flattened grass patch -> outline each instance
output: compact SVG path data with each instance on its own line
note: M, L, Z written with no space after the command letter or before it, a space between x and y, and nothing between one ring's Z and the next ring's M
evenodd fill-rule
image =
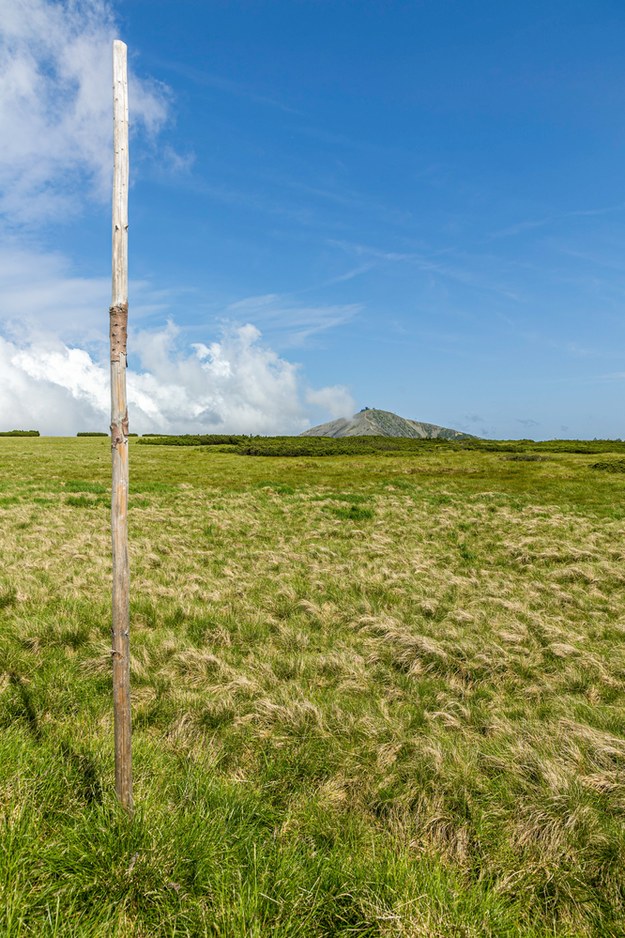
M331 492L320 495L311 497L311 501L319 501L324 502L323 509L340 518L347 520L365 520L373 518L374 512L372 508L367 506L371 499L366 495L355 493L337 493ZM348 504L344 506L338 505L328 504L328 502L341 502Z
M262 481L255 484L254 488L271 491L277 494L281 494L290 495L295 494L295 489L290 485L283 483L277 483L269 481Z
M352 493L342 493L331 496L335 500L347 502L353 505L361 505L369 501L368 497L364 495Z
M342 493L329 492L317 495L313 495L310 499L312 501L342 501L357 505L365 503L369 501L369 497L366 495L354 493Z

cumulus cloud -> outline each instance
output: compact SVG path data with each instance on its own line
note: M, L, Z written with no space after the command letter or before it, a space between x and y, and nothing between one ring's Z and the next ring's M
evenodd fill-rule
M135 432L229 432L263 434L298 433L310 425L313 417L337 414L349 399L344 387L308 389L297 365L284 359L263 343L259 330L251 324L224 328L218 340L181 349L178 345L179 331L171 321L164 330L140 332L130 340L138 359L139 367L128 370L128 393L131 427ZM42 336L21 344L0 336L0 428L35 428L46 434L72 435L79 430L107 429L110 409L108 362L98 361L84 348L71 347L58 340Z
M354 413L356 405L349 391L343 386L336 385L322 388L317 390L311 389L307 390L306 399L308 403L319 407L328 412L332 418L349 417Z
M0 212L14 223L37 222L54 215L76 212L87 183L92 195L108 198L111 172L110 160L112 125L111 86L112 82L111 43L117 32L111 8L104 0L15 0L0 3L0 185ZM167 119L169 93L164 85L140 79L129 71L131 125L154 136Z
M149 282L131 282L131 324L128 390L133 431L192 432L297 433L314 423L353 411L352 399L343 387L309 388L299 366L276 352L255 325L230 319L231 308L225 310L220 334L215 341L182 343L182 333L173 322L161 326L172 300L166 290L156 290ZM82 429L107 429L109 421L108 307L110 302L110 277L77 277L64 255L30 250L18 244L0 251L0 429L35 428L46 434L73 434Z

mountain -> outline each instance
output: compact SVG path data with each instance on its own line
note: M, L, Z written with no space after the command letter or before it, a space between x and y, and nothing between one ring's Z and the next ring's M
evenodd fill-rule
M374 436L453 439L469 438L469 434L431 424L400 417L394 413L373 408L365 408L350 418L340 418L312 428L303 432L300 436L320 436L336 438L351 436Z

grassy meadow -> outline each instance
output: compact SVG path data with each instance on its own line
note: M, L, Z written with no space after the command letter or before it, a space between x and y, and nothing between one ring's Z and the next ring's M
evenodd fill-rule
M414 452L315 457L245 456L208 447L131 444L132 668L136 815L130 821L116 806L113 789L110 635L109 444L107 439L2 438L0 449L0 935L126 938L159 936L436 938L440 936L625 936L625 472L592 470L598 458L615 468L620 453L542 453L540 460L434 446Z

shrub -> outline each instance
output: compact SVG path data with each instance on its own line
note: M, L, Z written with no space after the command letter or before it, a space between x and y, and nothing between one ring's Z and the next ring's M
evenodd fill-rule
M186 434L188 435L171 435L150 433L143 435L140 442L145 445L193 446L215 446L227 444L234 445L248 439L248 437L239 435L222 435L218 434L198 435Z
M110 433L99 431L81 431L76 434L78 438L79 437L108 437ZM132 433L127 433L129 438L133 437L137 437L140 435L137 433Z
M591 469L601 471L613 473L625 473L625 459L621 459L619 460L608 460L595 463L590 466Z
M37 430L21 430L16 429L8 431L0 431L0 436L5 437L13 436L20 437L39 437L41 433Z
M450 445L447 440L371 436L334 438L333 437L273 437L257 438L238 445L235 451L242 455L298 457L303 456L371 455L389 453L394 453L406 455L422 453Z
M145 445L212 447L218 452L229 451L246 456L286 457L357 456L382 454L393 455L425 455L442 451L479 451L510 454L512 460L539 462L546 458L539 453L577 453L582 454L625 453L625 442L618 440L553 440L536 442L531 440L487 440L467 437L462 439L389 437L383 436L360 436L336 438L311 436L283 436L269 437L219 434L193 434L179 435L145 434L139 442Z

